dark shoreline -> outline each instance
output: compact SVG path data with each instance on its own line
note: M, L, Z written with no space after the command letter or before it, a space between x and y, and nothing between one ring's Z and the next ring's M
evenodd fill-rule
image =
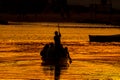
M64 18L59 15L61 14L53 13L48 14L46 13L42 13L40 14L26 14L22 15L14 14L0 14L0 20L13 22L66 22L81 23L91 23L100 24L98 23L103 24L108 24L113 25L120 26L120 14L110 14L112 15L108 14L97 14L93 16L90 16L92 15L88 13L84 13L76 14L74 13L69 16L71 17L66 17Z

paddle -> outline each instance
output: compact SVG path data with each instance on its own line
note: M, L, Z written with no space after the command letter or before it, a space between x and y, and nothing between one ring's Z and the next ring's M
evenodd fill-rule
M60 27L58 22L58 31L60 35Z

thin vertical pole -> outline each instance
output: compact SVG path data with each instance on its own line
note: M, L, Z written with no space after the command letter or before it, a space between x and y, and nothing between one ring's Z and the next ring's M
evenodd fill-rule
M58 31L60 34L60 27L58 22Z

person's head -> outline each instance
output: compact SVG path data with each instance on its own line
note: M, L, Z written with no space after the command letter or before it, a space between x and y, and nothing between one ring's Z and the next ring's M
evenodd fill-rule
M58 35L58 31L55 31L55 35Z

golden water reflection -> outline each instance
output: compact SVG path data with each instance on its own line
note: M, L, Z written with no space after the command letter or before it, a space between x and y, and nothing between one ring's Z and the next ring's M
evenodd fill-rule
M28 25L17 25L1 26L0 29L0 79L7 80L7 79L12 80L19 80L17 79L24 80L54 80L54 69L56 68L49 66L42 66L41 63L42 62L41 58L39 54L45 44L48 43L53 42L53 39L54 31L58 29L55 27L47 27L49 26L44 27L39 24L30 24ZM70 53L70 55L73 61L72 62L67 68L61 69L60 74L60 80L119 80L120 78L120 44L119 42L101 43L89 43L88 35L91 34L118 34L120 33L120 29L116 28L103 28L105 29L99 28L63 28L62 26L61 30L62 38L62 45L67 46Z
M60 79L61 80L95 80L93 79L102 80L119 80L120 78L120 53L120 49L119 51L120 46L118 45L107 44L104 46L98 45L98 43L88 44L90 43L79 43L79 45L75 43L71 45L68 45L68 48L73 61L72 64L69 65L69 67L61 70ZM26 42L22 42L22 46L21 44L19 44L19 48L16 48L16 43L11 45L12 44L9 44L1 43L2 46L4 46L0 48L0 79L23 79L23 80L27 79L49 80L54 80L54 69L55 69L54 67L42 66L41 63L42 62L41 58L39 54L40 50L42 50L43 44L36 42L37 43L36 45L34 41L34 46L31 42L31 44L26 44ZM23 47L27 48L28 47L33 50L33 52L29 52L32 50L27 49L27 51L21 50L25 48L20 48ZM36 49L32 48L36 46ZM5 48L4 44L7 46ZM15 52L18 50L20 52ZM4 50L1 49L3 49L4 47ZM8 50L7 52L5 51Z

